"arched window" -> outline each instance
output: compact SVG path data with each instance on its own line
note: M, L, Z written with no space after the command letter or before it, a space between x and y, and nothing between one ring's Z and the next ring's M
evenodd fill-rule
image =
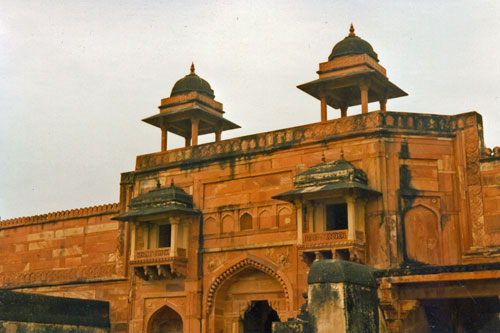
M249 230L251 230L253 227L252 216L248 213L244 213L240 218L240 231Z

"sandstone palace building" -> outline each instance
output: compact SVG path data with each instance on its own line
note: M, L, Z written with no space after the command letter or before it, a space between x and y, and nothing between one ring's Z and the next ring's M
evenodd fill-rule
M380 331L402 331L485 330L498 324L500 284L500 148L488 149L483 143L482 116L475 112L445 115L388 111L386 106L389 99L408 95L391 81L372 46L356 35L352 26L349 35L335 45L326 62L319 63L318 76L297 87L318 101L318 123L223 140L220 133L240 127L229 120L209 83L197 75L195 68L174 84L170 96L161 100L159 111L142 120L161 130L161 151L137 156L135 170L121 174L119 203L0 221L0 288L20 292L109 302L111 332L232 332L271 331L271 323L297 317L306 299L308 273L313 262L324 259L339 259L371 266L377 287ZM185 148L168 149L167 131L185 138ZM198 144L199 135L212 135L212 143ZM334 119L327 119L327 107L338 110ZM361 114L351 114L349 107L361 105Z

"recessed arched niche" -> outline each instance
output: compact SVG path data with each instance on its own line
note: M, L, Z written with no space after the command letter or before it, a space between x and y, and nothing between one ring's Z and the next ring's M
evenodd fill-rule
M409 260L430 264L440 264L440 235L439 220L437 214L431 209L421 205L412 208L405 213L404 217L405 239L407 256Z
M275 226L275 224L273 220L274 215L273 217L268 209L264 209L266 210L261 211L259 215L259 228L262 229L267 229L271 228Z
M205 219L203 229L204 234L208 235L212 234L216 234L217 232L216 220L212 217L209 217Z
M248 213L244 213L240 218L240 231L249 230L253 229L253 221L252 216Z
M290 208L286 207L283 207L279 210L278 215L279 226L282 227L290 225L292 221L291 211Z
M230 232L234 232L234 218L230 215L225 215L222 220L222 232L225 233Z

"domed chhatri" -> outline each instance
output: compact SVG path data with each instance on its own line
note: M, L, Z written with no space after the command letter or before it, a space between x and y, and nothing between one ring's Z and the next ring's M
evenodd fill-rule
M334 59L342 56L360 54L367 54L378 62L378 58L377 54L373 49L371 45L366 41L355 35L355 29L351 23L349 35L335 45L328 59L330 61Z
M195 68L193 62L191 65L190 73L183 78L177 81L174 85L171 92L170 97L171 97L195 91L200 93L206 95L211 98L215 98L214 92L210 85L207 81L195 74Z
M220 141L222 131L239 128L240 126L231 122L223 117L223 105L215 100L214 92L208 82L200 77L195 72L194 63L191 63L190 73L175 83L172 89L170 96L161 100L160 113L142 120L154 126L159 127L162 131L161 148L162 152L167 150L167 131L185 138L185 147L192 146L198 145L198 136L211 133L215 133L215 142Z
M321 101L321 122L327 121L327 105L341 110L341 117L346 117L348 107L357 105L361 105L362 113L368 113L368 103L378 101L380 105L380 111L386 111L386 100L407 95L405 92L388 80L385 68L380 65L377 54L369 43L355 35L353 26L351 23L349 35L335 45L327 61L319 64L318 79L298 86L302 90Z

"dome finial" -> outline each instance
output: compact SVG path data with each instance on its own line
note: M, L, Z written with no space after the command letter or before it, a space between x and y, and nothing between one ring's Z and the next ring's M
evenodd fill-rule
M349 35L347 36L356 36L355 34L355 30L353 24L351 23L349 31Z
M194 62L192 62L190 69L190 74L195 74L195 69Z

